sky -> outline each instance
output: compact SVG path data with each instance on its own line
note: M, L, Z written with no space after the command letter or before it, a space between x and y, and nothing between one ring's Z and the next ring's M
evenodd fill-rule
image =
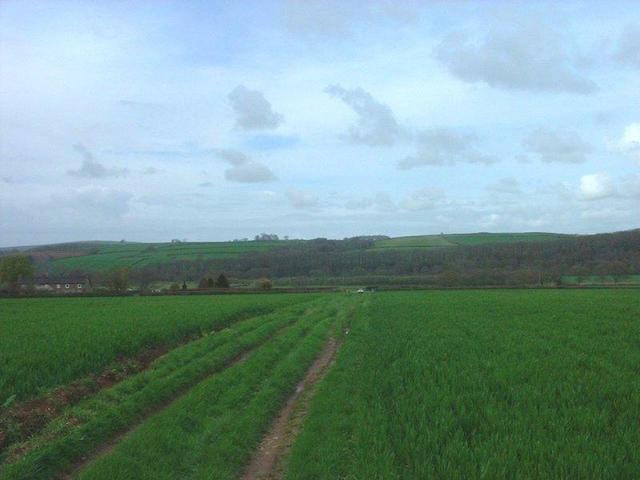
M640 4L636 1L591 1L316 1L114 1L0 0L0 247L86 240L170 241L232 240L266 232L297 238L334 238L378 234L394 236L438 233L546 231L587 234L640 227Z

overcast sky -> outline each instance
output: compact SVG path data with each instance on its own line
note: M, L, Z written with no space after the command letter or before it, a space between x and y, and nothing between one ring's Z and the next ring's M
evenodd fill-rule
M396 235L485 231L545 231L591 233L640 227L640 5L637 0L609 2L317 1L105 1L0 1L0 246L96 239L125 239L134 241L221 240L251 236L263 231L300 238L353 236L363 234Z

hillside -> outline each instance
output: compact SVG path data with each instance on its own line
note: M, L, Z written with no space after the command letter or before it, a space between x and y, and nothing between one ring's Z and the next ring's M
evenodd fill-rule
M273 278L281 285L393 284L490 285L557 283L561 277L566 277L568 283L584 284L592 276L599 285L608 277L615 283L637 283L635 275L640 274L640 229L631 231L593 235L568 235L548 233L490 233L431 235L390 238L378 236L364 236L338 240L323 239L216 242L138 243L118 242L83 242L36 247L25 251L35 261L38 273L57 274L72 273L86 273L99 283L106 273L115 268L130 268L132 281L139 283L188 281L195 284L204 277L210 277L223 272L237 282L244 283L263 277Z
M66 250L66 254L59 251L53 246L49 249L41 249L41 253L51 255L48 265L52 271L60 271L81 270L89 272L98 272L125 267L134 269L147 266L187 260L205 260L229 258L240 256L248 253L268 251L276 247L280 247L298 243L297 241L282 241L214 242L147 243L112 243L87 249L85 244L78 244L82 248Z
M54 273L77 270L93 273L124 267L134 269L151 266L158 266L175 262L237 258L249 254L290 247L310 242L306 240L279 240L275 241L194 242L160 243L117 242L107 241L78 242L32 247L20 247L20 250L32 256L38 263L41 269ZM569 235L550 233L473 233L469 234L451 234L408 236L377 239L365 247L369 251L396 251L462 246L486 245L504 243L529 242L553 240L569 237Z

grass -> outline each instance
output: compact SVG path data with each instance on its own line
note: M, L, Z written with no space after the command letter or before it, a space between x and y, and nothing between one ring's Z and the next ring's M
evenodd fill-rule
M567 235L548 233L529 232L527 233L483 233L461 234L448 234L416 236L398 237L384 240L380 240L375 243L374 249L400 249L433 248L457 246L458 245L467 246L502 243L526 242L556 240L567 236Z
M82 479L238 478L275 416L324 345L331 331L349 330L335 364L320 384L285 467L286 479L383 478L640 478L640 431L637 427L640 410L640 298L635 290L595 290L538 290L391 292L362 295L312 295L280 296L41 299L0 302L0 312L12 312L11 322L2 315L0 345L15 345L15 338L27 339L46 327L56 352L68 362L81 362L89 349L111 351L128 336L175 342L176 332L194 331L199 337L175 347L144 370L67 408L37 434L13 445L3 454L0 480L58 478L83 458L100 453L75 473ZM21 351L24 363L47 346L42 342ZM113 449L100 450L114 440ZM4 332L14 332L7 343ZM29 379L29 370L20 370Z
M158 346L174 346L187 339L199 336L204 332L225 327L240 319L273 311L278 308L312 299L312 295L244 295L238 296L94 298L0 299L0 405L15 394L17 401L40 395L54 387L68 383L89 374L99 373L120 358L134 356L144 350Z
M177 348L155 362L150 369L130 378L66 411L64 416L55 420L39 435L23 444L16 445L5 457L10 459L14 451L29 451L0 470L0 479L25 479L50 478L65 469L82 456L89 454L119 431L125 430L164 403L183 393L204 379L221 370L240 354L267 342L290 325L311 325L319 319L328 318L326 303L323 299L309 304L295 305L265 316L260 316L236 323L227 329Z
M236 478L248 460L271 420L325 343L336 313L334 309L302 319L286 331L252 353L248 359L201 383L174 404L151 419L125 438L114 451L93 463L78 476L82 479L115 479L136 478L141 480L163 478Z
M89 272L106 271L115 268L127 267L133 268L179 260L197 260L229 258L253 252L261 252L299 242L294 240L289 241L283 240L281 241L215 242L205 242L162 243L154 244L146 243L100 244L91 250L87 250L85 255L61 258L50 261L50 265L54 271L69 271L77 269Z
M288 463L287 479L379 478L390 479L421 478L640 478L640 431L637 424L640 413L640 298L635 291L599 290L595 291L480 291L381 293L368 297L369 305L359 313L336 364L319 389Z

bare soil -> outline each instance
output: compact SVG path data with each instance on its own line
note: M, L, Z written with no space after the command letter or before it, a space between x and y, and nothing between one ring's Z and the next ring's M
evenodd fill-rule
M273 480L282 478L284 471L283 459L285 458L301 428L308 411L309 404L314 392L316 384L325 376L333 362L340 345L338 341L332 337L306 373L277 416L267 433L263 438L252 459L241 478L245 480Z

